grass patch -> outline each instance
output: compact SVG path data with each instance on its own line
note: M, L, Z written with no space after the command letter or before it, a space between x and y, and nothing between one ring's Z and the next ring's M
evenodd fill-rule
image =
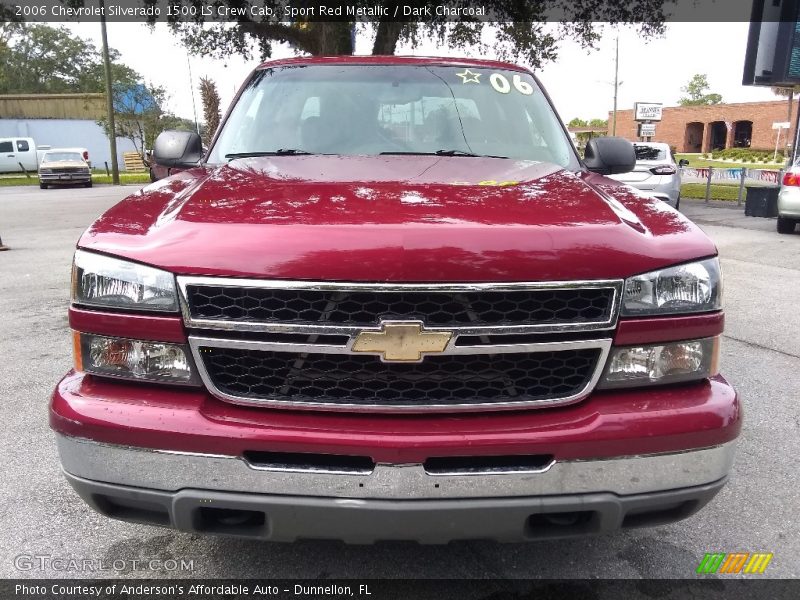
M0 186L38 186L39 183L36 175L32 174L31 178L27 178L23 175L0 176ZM149 173L120 173L120 184L145 184L150 183ZM106 175L104 171L99 173L95 171L92 177L93 184L111 184L111 176Z
M710 198L714 200L733 201L737 201L739 185L711 184ZM696 198L705 199L706 189L706 184L702 183L687 183L681 185L681 198ZM743 201L746 194L746 190L743 195Z
M685 159L689 161L689 168L717 167L722 168L735 168L762 169L778 170L784 168L784 163L749 163L727 162L702 158L696 155L686 154L675 154L676 160Z

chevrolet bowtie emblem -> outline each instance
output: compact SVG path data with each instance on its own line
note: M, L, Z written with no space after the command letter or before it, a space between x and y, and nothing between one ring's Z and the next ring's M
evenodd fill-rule
M423 322L413 321L387 321L382 323L381 331L361 331L356 337L352 345L352 352L379 354L383 362L420 362L424 355L442 353L453 336L453 332L439 331L423 331Z

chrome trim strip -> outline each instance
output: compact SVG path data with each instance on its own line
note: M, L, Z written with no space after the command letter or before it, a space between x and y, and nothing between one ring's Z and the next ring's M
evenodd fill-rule
M456 476L470 477L475 476L483 476L506 475L513 474L517 475L526 474L540 474L549 471L556 463L555 458L540 468L519 467L479 469L471 470L461 469L449 471L440 471L432 472L425 469L423 464L423 469L427 475L433 477Z
M70 474L94 481L169 491L192 489L358 499L427 499L537 496L580 493L609 492L621 495L669 490L706 484L723 478L732 468L736 441L714 447L651 455L635 455L593 460L557 461L546 473L508 473L485 475L454 475L432 476L426 474L421 464L392 465L379 463L370 475L272 471L252 469L241 457L197 454L112 445L56 434L63 469Z
M246 398L225 393L215 385L206 368L200 352L200 346L282 352L352 354L350 347L352 340L345 346L233 340L189 336L189 344L197 369L204 384L211 394L220 399L235 404L301 410L316 410L358 412L415 412L420 413L443 412L490 411L537 407L550 407L570 404L581 401L593 390L602 374L611 348L612 340L608 339L504 345L455 346L453 340L442 355L498 354L562 351L580 349L600 349L600 355L591 378L581 391L567 397L516 401L459 404L391 405L318 402L302 402L291 400ZM427 360L435 360L434 356Z
M230 320L196 319L190 314L187 291L188 285L326 291L370 291L377 292L418 291L449 292L546 290L588 288L604 288L613 290L611 311L607 320L594 322L497 326L455 326L445 328L461 335L516 334L551 332L587 331L611 329L617 325L623 280L593 280L558 282L445 283L363 283L243 279L219 277L177 276L181 311L186 327L227 331L345 335L352 336L362 330L364 326L254 322ZM364 324L370 328L374 324Z

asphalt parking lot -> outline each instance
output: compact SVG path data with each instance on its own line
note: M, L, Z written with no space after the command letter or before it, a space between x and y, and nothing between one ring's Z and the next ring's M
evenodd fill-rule
M5 432L0 442L4 480L0 490L0 577L75 577L79 576L324 578L331 577L518 578L691 577L705 552L771 552L775 554L765 577L800 577L800 520L797 497L800 475L800 235L777 235L774 220L744 217L741 209L708 207L699 202L684 201L682 209L706 230L719 246L725 275L726 331L723 344L723 372L743 396L746 418L732 481L710 505L694 517L677 524L586 539L504 546L487 542L456 543L445 546L421 546L410 543L383 543L372 546L348 546L334 542L269 543L197 536L107 520L88 509L61 477L54 439L47 425L47 400L54 385L71 363L67 316L69 267L76 239L93 218L135 188L96 187L92 189L41 190L32 188L0 188L0 237L12 250L0 253L0 415ZM17 557L38 555L54 558L84 558L110 565L123 559L126 568L92 573L34 568ZM193 571L133 570L131 560L190 559Z

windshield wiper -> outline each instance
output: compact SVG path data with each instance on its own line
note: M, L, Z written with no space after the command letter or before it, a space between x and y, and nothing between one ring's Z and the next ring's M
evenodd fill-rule
M456 149L442 149L431 152L415 151L388 151L379 153L382 155L427 155L446 156L469 157L483 157L503 159L507 159L507 156L493 155L483 155Z
M234 153L226 154L224 158L231 160L231 159L244 158L267 156L279 156L302 155L311 155L313 153L299 149L290 149L282 148L272 151L261 151Z

